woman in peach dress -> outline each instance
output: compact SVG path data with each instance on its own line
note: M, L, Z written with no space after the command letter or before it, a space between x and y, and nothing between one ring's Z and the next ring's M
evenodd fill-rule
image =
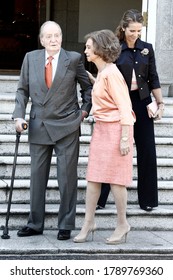
M101 182L110 183L113 196L114 197L117 211L117 222L116 229L106 241L107 244L115 244L121 242L130 230L130 226L126 218L127 192L126 186L130 184L132 180L132 173L133 167L132 163L133 157L133 126L135 119L130 100L127 86L123 77L114 62L120 54L120 45L118 39L111 30L96 31L86 35L86 46L85 53L88 61L94 63L99 71L93 87L92 96L92 102L93 106L92 111L96 122L94 126L94 130L91 141L89 155L86 179L87 179L86 204L85 219L80 233L75 237L73 241L79 243L85 242L90 232L93 233L96 228L94 220L96 206L101 190Z

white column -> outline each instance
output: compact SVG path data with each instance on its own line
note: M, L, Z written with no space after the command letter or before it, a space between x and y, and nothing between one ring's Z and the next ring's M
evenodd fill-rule
M156 24L157 6L157 0L143 0L142 5L142 13L147 12L148 16L147 26L145 26L143 27L141 39L150 43L152 43L154 49L155 49L156 31Z

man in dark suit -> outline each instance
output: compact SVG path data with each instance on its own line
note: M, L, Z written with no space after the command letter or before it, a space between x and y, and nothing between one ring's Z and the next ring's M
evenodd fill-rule
M60 240L70 239L71 231L75 227L75 223L77 192L77 168L79 148L79 141L80 125L82 120L87 117L91 108L91 92L92 86L84 67L81 54L64 50L61 46L62 42L62 32L60 26L56 23L52 21L47 21L40 27L40 41L44 49L32 51L26 54L22 65L20 77L16 95L16 101L13 115L16 131L23 132L22 123L25 123L25 109L29 100L31 100L31 106L29 124L29 137L31 161L30 200L30 212L27 225L18 231L17 235L21 237L42 234L44 229L45 203L45 193L49 176L51 160L53 151L55 152L57 160L57 176L61 199L58 217L58 227L59 231L57 237ZM51 65L52 72L51 85L46 85L45 76L45 67L50 56L52 60ZM77 83L79 83L81 90L82 104L81 109L79 106L77 92Z

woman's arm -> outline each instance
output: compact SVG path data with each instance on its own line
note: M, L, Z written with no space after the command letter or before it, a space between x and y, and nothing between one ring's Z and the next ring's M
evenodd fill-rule
M95 78L89 71L86 71L89 77L91 83L94 84L96 79Z
M156 88L158 89L154 89L153 88L152 93L158 105L158 109L154 117L155 120L160 120L162 118L164 110L164 104L162 95L161 88Z
M122 156L123 156L127 155L130 151L130 141L129 137L130 139L129 130L129 125L122 125L122 130L120 144L120 151Z

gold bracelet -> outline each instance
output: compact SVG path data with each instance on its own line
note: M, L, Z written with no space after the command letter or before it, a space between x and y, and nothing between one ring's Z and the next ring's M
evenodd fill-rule
M120 139L123 141L127 141L129 138L126 136L125 136Z

